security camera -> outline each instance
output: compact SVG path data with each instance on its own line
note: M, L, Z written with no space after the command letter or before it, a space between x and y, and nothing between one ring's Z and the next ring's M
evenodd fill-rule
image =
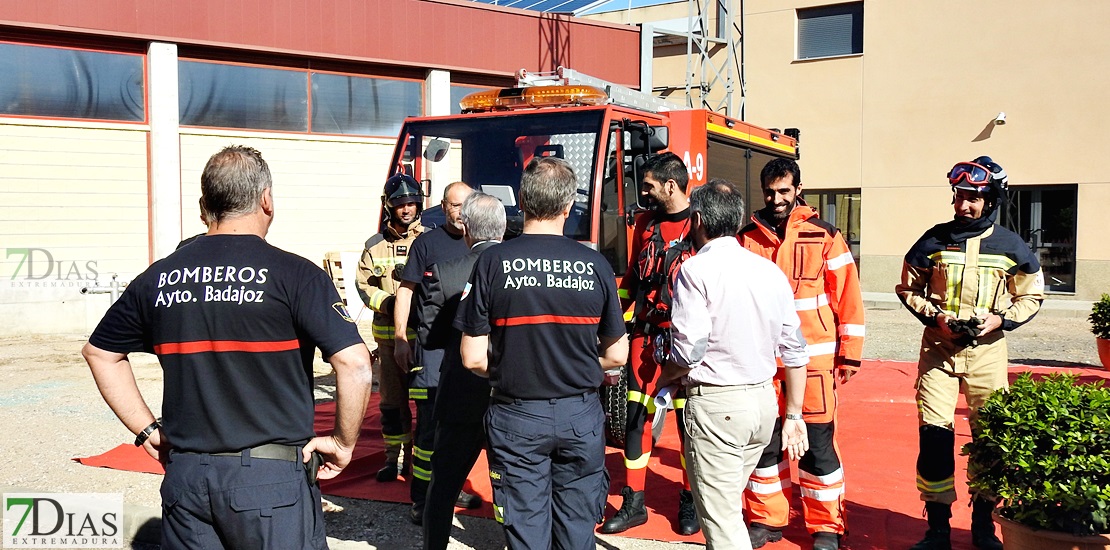
M1006 116L1005 112L1001 112L995 117L994 122L997 125L1002 125L1006 124Z

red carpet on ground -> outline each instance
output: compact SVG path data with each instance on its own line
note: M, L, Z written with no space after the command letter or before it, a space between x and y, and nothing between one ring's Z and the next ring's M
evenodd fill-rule
M915 362L865 361L862 371L839 391L840 406L838 442L844 464L849 534L842 547L857 550L907 548L921 538L926 527L915 485L915 465L917 449L917 425L913 385L916 374ZM670 541L705 542L700 535L686 537L676 534L677 499L681 485L680 446L673 420L669 418L650 462L645 496L650 515L648 524L628 530L623 536ZM409 503L408 483L378 483L374 476L384 461L376 394L372 398L353 461L338 478L320 483L325 495ZM75 459L85 465L162 474L161 466L140 449L126 442L99 456ZM967 508L966 483L960 473L966 470L966 459L957 456L958 501L953 511L953 549L970 549L970 512ZM482 496L485 503L479 510L457 510L464 514L492 517L491 492L484 455L471 473L466 489ZM800 516L800 503L796 494L794 510L783 541L767 546L771 550L809 548L811 543ZM1039 375L1061 372L1077 374L1083 382L1110 380L1110 372L1096 368L1054 368L1014 365L1010 367L1010 379L1027 370ZM623 458L619 449L607 449L606 463L612 476L607 517L620 505L619 489L624 486ZM315 423L317 433L327 433L333 425L335 410L333 402L318 405ZM957 411L956 440L957 448L969 440L966 406L961 398Z

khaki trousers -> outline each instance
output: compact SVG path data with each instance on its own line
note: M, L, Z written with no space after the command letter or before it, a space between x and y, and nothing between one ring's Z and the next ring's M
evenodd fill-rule
M743 515L741 497L764 449L770 441L779 410L772 382L768 381L759 384L731 386L692 386L687 391L684 454L698 516L709 550L752 550Z
M1008 386L1007 370L1008 356L1006 341L1001 328L980 339L976 346L959 346L942 336L938 328L927 327L923 333L916 385L920 425L932 425L953 429L955 412L959 394L964 393L969 409L969 418L974 419L978 410L995 390Z

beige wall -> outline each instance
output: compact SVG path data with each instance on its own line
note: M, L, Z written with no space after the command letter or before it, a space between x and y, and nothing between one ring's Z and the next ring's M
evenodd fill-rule
M1110 3L1069 0L1049 4L1027 0L934 1L864 0L864 54L811 61L796 61L796 9L830 4L829 0L744 0L745 28L746 120L764 127L800 127L803 177L808 188L862 188L861 266L865 290L889 292L897 278L902 254L926 228L951 218L950 194L944 175L954 162L988 154L1007 169L1012 185L1078 184L1077 277L1075 298L1089 300L1110 289L1110 246L1106 246L1099 218L1110 201L1110 165L1101 161L1110 143L1110 109L1105 108L1105 90L1110 89L1110 73L1101 70L1100 60L1110 58L1110 36L1103 30L1110 19ZM686 16L685 1L666 6L605 15L610 21L637 22ZM656 50L655 82L682 82L686 63L671 49ZM992 124L997 114L1006 112L1006 125Z
M181 136L182 194L183 235L189 236L205 230L199 221L200 173L210 156L227 145L236 144L251 146L260 151L270 167L274 183L273 191L276 213L267 241L278 247L302 256L320 265L327 251L362 251L364 241L378 231L381 189L385 179L384 167L389 165L393 147L392 141L383 139L348 141L307 139L303 136L291 137L224 134L218 135L190 133Z
M0 239L5 252L0 259L0 329L0 335L35 332L89 331L109 304L106 295L83 296L79 291L97 279L107 284L115 272L125 281L147 267L149 254L147 190L147 132L140 126L86 124L81 127L58 127L38 122L4 119L0 121Z

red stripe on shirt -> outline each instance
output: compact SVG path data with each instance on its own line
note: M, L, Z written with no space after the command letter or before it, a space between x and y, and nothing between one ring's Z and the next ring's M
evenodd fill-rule
M282 341L218 341L210 340L174 343L165 343L154 346L155 353L159 355L168 354L188 354L210 352L253 352L257 353L286 351L299 349L300 345L297 339Z
M545 324L551 323L577 325L596 324L600 323L600 317L565 316L559 315L537 315L535 316L525 316L494 319L492 323L496 326L517 326L522 325Z

